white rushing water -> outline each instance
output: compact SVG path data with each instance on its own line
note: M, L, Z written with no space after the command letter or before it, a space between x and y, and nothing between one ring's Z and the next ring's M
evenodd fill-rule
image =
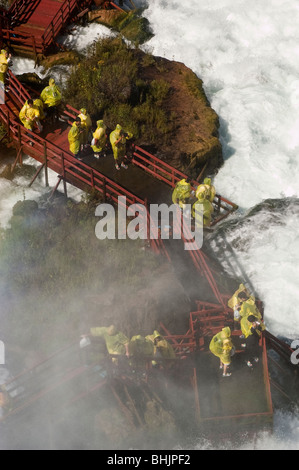
M299 197L299 166L297 154L299 147L299 120L298 115L299 93L299 33L298 29L299 7L296 0L262 0L249 4L244 0L182 1L176 0L151 0L144 14L150 22L155 36L146 45L154 54L185 63L202 79L207 96L220 119L220 133L225 163L215 178L214 183L218 192L238 204L243 212L268 198ZM282 213L279 222L260 223L259 217L253 217L244 234L238 227L230 233L229 242L240 236L247 238L246 248L240 246L236 253L247 275L265 303L265 318L273 334L299 336L299 313L296 308L299 301L299 270L298 205L294 205L286 215ZM292 218L287 217L292 211Z
M299 166L298 162L299 132L298 106L299 102L299 6L297 0L262 0L251 2L244 0L190 0L186 3L179 0L136 0L135 5L149 5L144 13L151 25L155 36L143 47L155 55L185 63L202 79L207 96L220 119L220 135L225 163L213 181L218 192L239 205L241 214L267 199L299 198ZM298 205L293 199L283 209L275 211L275 217L264 210L249 218L246 223L234 226L227 234L227 241L234 246L234 251L251 283L265 303L265 316L267 325L271 332L289 337L299 338L299 311L295 308L299 303L299 228ZM273 439L262 435L258 448L299 448L298 427L298 418L278 414L275 427L280 430ZM85 29L76 29L70 43L81 51L99 35L107 35L107 29L102 26L91 25ZM0 192L2 204L0 208L1 224L8 219L8 204L4 204L5 198L20 199L15 186L0 180ZM25 64L14 60L14 67L21 69ZM235 243L240 238L244 243ZM26 63L29 69L33 64Z

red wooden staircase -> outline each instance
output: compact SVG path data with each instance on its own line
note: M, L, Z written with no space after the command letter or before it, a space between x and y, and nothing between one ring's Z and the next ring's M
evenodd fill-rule
M38 55L43 55L56 45L56 40L58 36L71 20L85 11L91 6L93 0L15 0L6 15L2 15L2 19L0 25L0 42L19 54L33 57L37 59Z

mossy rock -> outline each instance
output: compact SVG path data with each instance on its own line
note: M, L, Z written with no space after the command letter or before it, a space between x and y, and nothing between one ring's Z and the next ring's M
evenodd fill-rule
M47 78L41 78L35 73L28 72L30 73L25 73L18 75L17 74L17 79L23 84L35 89L40 90L49 84L48 83L49 79Z
M128 13L115 10L105 10L97 9L99 10L94 10L88 13L88 17L89 21L95 21L116 31L121 33L125 38L136 44L142 44L144 43L153 37L153 33L151 32L149 23L147 19L141 16L141 10L137 10L129 12Z
M39 65L45 68L46 70L51 68L52 67L60 65L75 65L79 63L80 61L80 55L75 51L62 51L64 52L60 52L48 56L39 61Z
M12 166L13 165L9 164L5 166L5 167L2 171L0 175L1 178L5 178L6 179L11 180L13 179Z
M14 205L13 210L13 215L16 216L21 216L23 217L30 216L37 212L38 208L38 204L36 201L30 200L26 200L22 201L19 201Z
M129 40L137 44L143 44L154 36L150 29L149 23L147 19L140 16L138 12L130 12L121 20L118 26L120 32Z

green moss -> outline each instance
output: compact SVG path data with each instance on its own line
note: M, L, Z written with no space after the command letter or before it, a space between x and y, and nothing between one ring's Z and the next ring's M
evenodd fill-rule
M133 12L129 12L124 19L120 22L119 27L119 31L129 40L137 44L142 44L144 43L153 37L153 33L151 32L148 20L146 18L140 17L140 11L135 11Z
M135 45L139 45L144 43L153 37L148 20L142 16L142 9L136 9L138 10L131 11L127 13L119 12L114 12L115 14L109 18L109 22L105 16L104 19L98 19L99 22L121 33L127 40L132 41Z
M202 87L202 80L197 77L196 74L191 71L188 71L185 76L185 82L190 93L197 99L201 99L205 101L207 101L207 100L206 96Z

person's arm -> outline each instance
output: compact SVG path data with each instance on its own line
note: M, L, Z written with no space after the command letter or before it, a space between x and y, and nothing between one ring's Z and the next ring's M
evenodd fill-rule
M129 346L129 342L124 345L125 347L126 352L126 356L129 357L130 355Z
M107 328L105 327L94 327L90 328L90 335L93 336L102 336L107 332Z

